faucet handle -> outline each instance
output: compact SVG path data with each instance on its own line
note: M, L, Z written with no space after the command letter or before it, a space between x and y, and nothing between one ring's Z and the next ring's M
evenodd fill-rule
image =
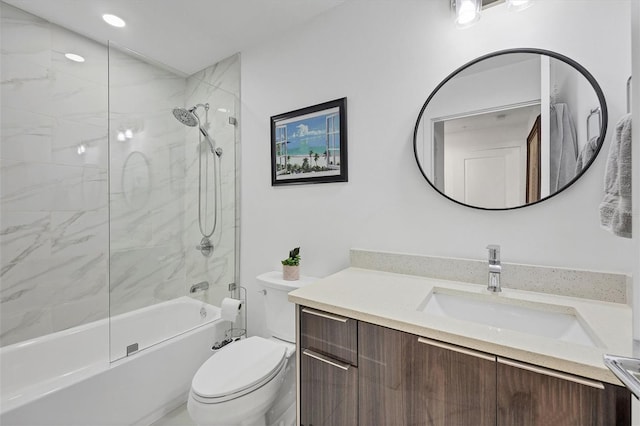
M491 244L486 247L489 251L489 260L492 261L499 261L500 259L500 245L495 244Z

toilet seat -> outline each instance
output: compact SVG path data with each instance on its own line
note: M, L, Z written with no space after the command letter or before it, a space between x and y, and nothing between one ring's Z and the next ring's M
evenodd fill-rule
M275 342L255 336L231 344L213 355L202 365L196 373L192 382L191 394L196 401L206 404L214 404L223 402L243 396L263 386L272 380L284 367L287 360L285 347Z

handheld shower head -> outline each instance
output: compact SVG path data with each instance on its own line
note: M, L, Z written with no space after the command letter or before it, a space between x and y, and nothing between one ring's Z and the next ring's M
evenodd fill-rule
M194 127L199 124L199 121L194 113L195 111L195 107L188 110L184 108L177 107L173 109L173 113L176 119L181 122L181 123L190 127Z
M191 127L195 127L197 126L207 142L212 153L221 156L216 150L214 144L206 130L201 126L199 117L196 112L195 112L198 106L201 106L208 110L209 104L198 104L189 109L178 107L173 108L173 114L178 121L187 126Z

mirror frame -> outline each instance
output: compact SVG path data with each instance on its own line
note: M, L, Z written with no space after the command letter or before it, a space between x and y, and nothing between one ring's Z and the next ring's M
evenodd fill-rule
M535 48L515 48L497 51L481 56L463 65L455 70L436 86L429 96L419 112L414 130L413 141L413 146L415 159L421 173L425 179L434 190L444 197L460 205L476 209L492 211L514 210L534 205L547 200L564 191L575 183L590 167L598 156L605 140L608 124L608 112L604 94L600 86L590 72L576 61L566 56L552 51ZM511 53L529 53L548 56L561 61L571 66L583 75L592 86L599 101L602 115L602 125L598 142L598 148L590 160L576 176L563 187L554 193L533 202L513 207L497 208L490 208L471 205L455 199L447 195L438 189L427 176L419 160L417 145L418 132L424 112L432 99L443 86L460 72L483 60Z

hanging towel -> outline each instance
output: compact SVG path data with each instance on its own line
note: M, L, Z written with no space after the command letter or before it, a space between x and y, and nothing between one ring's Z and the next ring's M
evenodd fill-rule
M627 114L620 119L615 127L615 134L610 147L605 174L605 192L603 200L600 205L600 215L602 227L621 237L631 238L632 234L632 182L631 135L632 130L631 119L631 114Z
M592 137L584 147L578 156L576 167L576 175L580 173L583 169L591 160L598 149L599 136L594 136L596 137Z
M578 151L577 141L575 127L567 103L556 103L551 106L550 121L550 192L553 194L562 188L575 177L575 174Z

